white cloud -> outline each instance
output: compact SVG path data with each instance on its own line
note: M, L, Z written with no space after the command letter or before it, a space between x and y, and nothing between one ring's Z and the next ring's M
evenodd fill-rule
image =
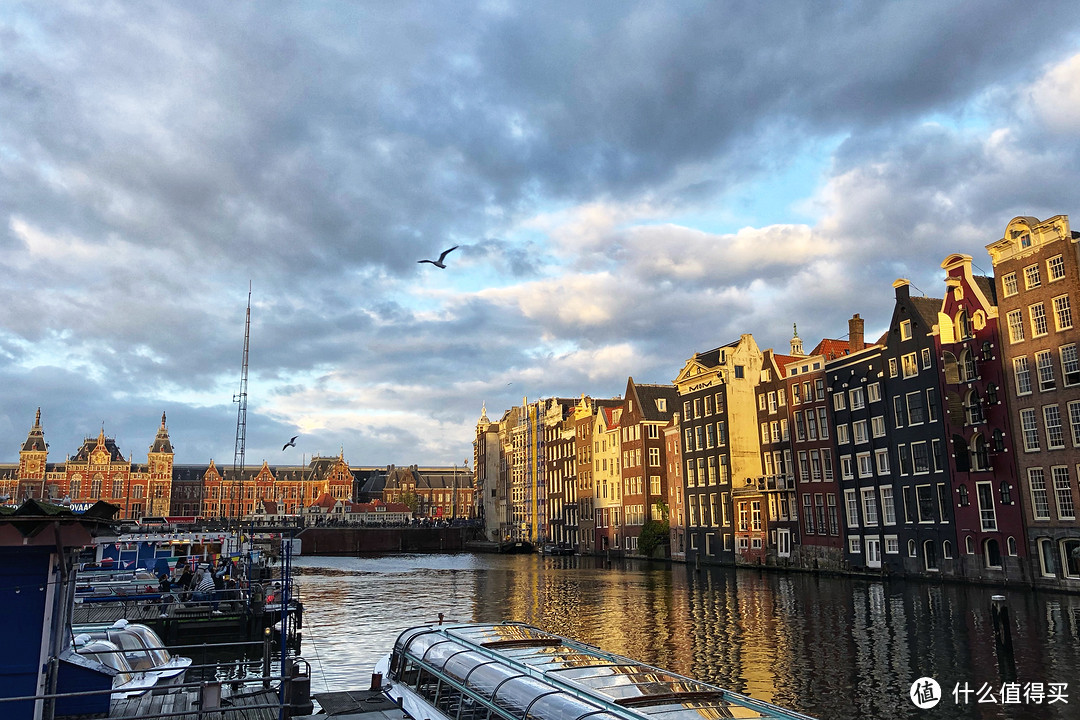
M1054 132L1073 134L1080 132L1080 52L1051 67L1030 88L1028 98L1037 115L1046 126Z

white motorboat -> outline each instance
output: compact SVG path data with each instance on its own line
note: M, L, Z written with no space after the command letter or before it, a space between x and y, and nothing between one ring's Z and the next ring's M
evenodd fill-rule
M102 640L116 645L133 672L148 674L158 686L183 684L186 671L192 663L191 658L171 655L158 636L152 629L144 625L121 619L109 626L95 625L73 626L72 631L76 638L76 649L80 652L78 639L85 636L84 643L89 640Z

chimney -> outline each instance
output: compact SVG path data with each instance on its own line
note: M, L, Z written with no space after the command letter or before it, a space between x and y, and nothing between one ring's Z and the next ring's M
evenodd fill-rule
M849 321L849 347L852 352L858 352L865 348L864 335L864 320L860 317L859 313L855 313Z

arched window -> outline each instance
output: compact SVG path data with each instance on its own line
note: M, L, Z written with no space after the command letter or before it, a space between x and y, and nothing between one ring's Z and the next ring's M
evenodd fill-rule
M983 471L991 469L987 445L985 437L981 434L976 434L972 440L971 464L972 470Z
M1000 569L1002 566L1002 558L998 541L992 537L983 542L984 562L986 567L992 569Z
M1017 556L1017 543L1015 537L1009 536L1007 539L1007 551L1010 556Z
M965 400L966 416L967 425L977 425L982 423L984 419L981 398L977 390L973 388L967 395Z
M984 361L988 361L993 358L992 349L992 345L989 341L985 341L982 343L981 354L981 359Z
M966 349L961 353L960 363L961 367L961 382L971 382L977 379L977 375L974 355L970 350Z
M925 570L934 571L938 570L938 559L936 545L935 541L931 540L927 540L923 543L924 561Z
M960 382L959 367L955 355L949 351L943 352L943 362L945 377L946 384L956 384Z
M972 536L968 535L965 539L965 548L966 554L971 555L975 554L974 546L974 542Z
M987 399L987 404L992 406L998 404L998 389L996 385L991 383L986 387Z
M972 325L965 309L961 309L956 317L956 327L960 340L965 340L971 338L973 335Z
M951 542L948 540L944 540L942 544L943 551L942 555L944 559L951 559L952 555Z
M908 557L917 557L917 552L916 548L917 548L915 540L908 540Z
M956 468L958 472L970 472L970 463L969 450L966 439L959 435L952 435L953 448L953 452L955 459Z
M993 431L993 439L992 446L993 452L997 453L1004 452L1005 448L1005 434L1000 428Z
M1065 576L1069 578L1076 579L1080 578L1080 539L1074 538L1062 539L1059 544L1062 564Z
M966 507L970 505L969 492L967 485L961 484L958 489L959 502L961 506Z

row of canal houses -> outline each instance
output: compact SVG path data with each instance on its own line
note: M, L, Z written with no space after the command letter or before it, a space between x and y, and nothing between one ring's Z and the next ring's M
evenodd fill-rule
M871 343L864 339L864 320L856 313L849 321L846 339L824 339L806 353L796 330L787 353L759 349L752 335L690 357L672 384L641 384L630 378L623 397L526 399L493 422L483 409L474 443L477 490L491 538L557 543L585 553L640 554L638 543L649 522L668 520L670 558L696 563L768 565L813 570L938 577L1080 590L1080 490L1080 328L1074 322L1070 305L1080 289L1079 233L1071 232L1067 216L1013 218L1001 239L987 246L995 276L974 276L971 257L956 253L944 259L944 297L913 296L908 280L893 283L895 302L887 332Z

